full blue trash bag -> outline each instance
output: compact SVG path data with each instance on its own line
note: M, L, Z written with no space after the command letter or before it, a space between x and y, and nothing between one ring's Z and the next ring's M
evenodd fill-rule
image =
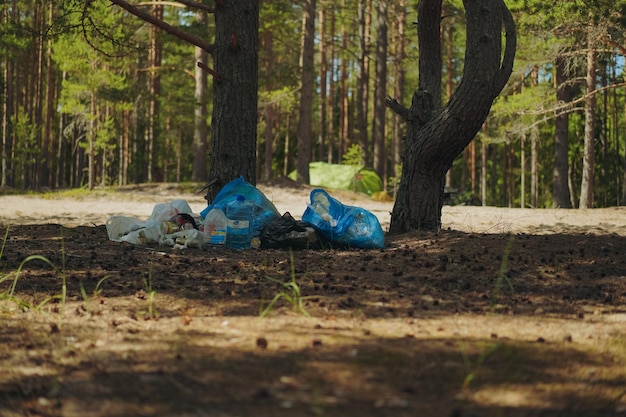
M264 226L273 220L280 218L280 214L272 202L259 190L254 186L249 183L242 176L227 183L219 192L211 204L199 213L203 220L211 209L216 208L226 211L226 206L237 200L237 195L241 195L248 201L254 205L253 234L255 236L259 236Z
M369 211L362 208L345 205L330 196L322 189L313 189L310 196L310 201L302 217L303 221L310 224L331 242L343 246L368 249L379 248L384 248L384 233L376 216Z

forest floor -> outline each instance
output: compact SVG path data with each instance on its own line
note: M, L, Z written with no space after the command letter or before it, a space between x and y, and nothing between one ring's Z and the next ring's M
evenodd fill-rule
M360 416L441 416L446 417L521 416L626 416L626 209L542 210L444 206L441 233L418 232L387 237L384 250L302 250L291 253L286 250L234 250L214 247L177 250L169 247L133 245L108 241L104 221L113 214L149 217L154 204L182 198L199 211L206 206L203 196L164 183L82 194L0 195L0 232L4 238L0 256L0 416L178 416ZM280 182L258 185L279 210L301 216L311 189ZM387 229L392 203L331 191L341 202L370 209ZM259 315L274 297L278 300L265 319Z

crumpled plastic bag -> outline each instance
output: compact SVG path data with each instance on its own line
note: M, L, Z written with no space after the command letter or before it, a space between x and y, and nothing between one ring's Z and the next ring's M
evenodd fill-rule
M345 205L333 198L322 189L313 189L310 195L310 201L302 217L302 221L309 223L315 228L327 239L332 243L346 247L370 249L379 248L384 248L384 233L376 216L368 210L358 207Z
M226 206L233 202L237 199L237 195L242 195L245 199L254 205L253 235L259 237L264 226L273 220L281 216L272 202L259 190L254 186L249 183L242 176L227 183L219 192L214 199L211 204L200 212L201 217L204 219L210 210L214 208L218 208L226 212Z
M143 244L156 243L163 245L182 247L188 247L193 246L198 247L202 246L203 235L195 226L189 229L177 231L173 233L163 234L161 227L163 223L177 219L180 214L187 214L193 218L192 210L188 203L184 200L175 200L168 203L160 203L155 205L149 219L144 221L138 218L115 215L109 217L106 221L106 227L108 236L110 240L118 242L128 242L134 244Z
M282 217L273 220L264 226L260 236L261 244L261 248L280 248L303 249L320 249L325 246L325 242L319 235L315 228L311 225L305 222L297 220L287 211Z

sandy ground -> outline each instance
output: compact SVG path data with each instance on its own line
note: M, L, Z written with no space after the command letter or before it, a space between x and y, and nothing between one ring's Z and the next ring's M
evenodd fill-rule
M149 217L155 204L181 199L186 200L194 212L199 212L207 205L202 194L181 192L172 186L150 186L144 189L132 189L125 192L108 193L96 191L91 194L73 198L61 198L52 193L45 196L29 195L0 195L0 223L11 224L37 224L56 223L68 226L104 224L109 216L116 215L134 217L144 220ZM626 207L584 210L500 208L494 207L444 206L442 212L442 227L448 229L476 233L527 233L532 234L577 233L608 234L626 235ZM301 217L309 200L309 188L296 189L265 185L258 185L259 189L272 201L280 213L289 212L296 218ZM377 216L384 230L388 229L393 202L377 202L366 196L342 191L330 191L331 195L345 204L366 208Z

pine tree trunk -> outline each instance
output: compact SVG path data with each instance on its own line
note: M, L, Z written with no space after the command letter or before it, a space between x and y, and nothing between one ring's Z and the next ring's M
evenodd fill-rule
M387 175L386 170L385 121L385 104L387 96L387 6L387 0L379 0L377 11L377 30L376 53L376 79L374 103L373 134L374 149L373 162L373 167L380 177L386 180Z
M315 28L316 0L306 0L303 18L303 30L302 49L300 61L301 73L301 90L298 129L297 182L308 184L310 182L309 171L309 165L311 160L312 140L312 117L313 103L314 73L314 48Z
M405 47L406 39L405 35L406 15L406 0L401 0L396 7L395 31L394 44L395 53L394 60L394 97L400 102L404 101L404 96L403 92L406 78L406 72L404 64L404 60L406 56ZM392 153L393 175L398 179L401 175L401 165L403 144L401 126L401 119L397 117L393 117L393 138Z
M207 97L208 79L207 72L197 64L195 67L195 83L194 132L193 144L194 154L192 173L192 181L200 182L207 180L207 130L207 120L208 116ZM205 67L207 66L208 58L208 54L202 48L195 46L195 60ZM196 21L202 29L207 27L207 12L199 9L196 13Z
M596 100L595 94L590 94L595 90L596 72L596 53L594 48L594 44L592 30L589 28L588 35L587 68L586 83L586 93L590 96L586 99L585 108L585 121L584 138L583 161L581 188L579 208L584 209L594 207L594 188L595 154L595 122Z
M369 163L370 157L367 130L367 102L365 98L367 94L369 78L369 74L367 72L368 46L369 27L366 26L366 0L359 0L357 7L357 17L359 32L358 64L356 96L356 109L355 132L358 143L366 163Z
M568 179L569 162L568 160L569 146L569 113L564 113L556 117L555 122L554 163L552 186L553 202L553 207L558 208L572 208ZM572 99L572 89L567 82L569 79L566 74L566 59L562 54L556 57L555 76L557 102L569 103Z
M319 59L320 65L319 70L320 84L319 101L318 154L317 160L322 161L325 155L324 150L326 143L326 129L327 119L326 115L327 111L327 73L328 69L326 51L326 24L325 19L326 11L323 7L319 12L318 16L319 20Z
M329 43L329 69L330 75L328 82L328 104L327 106L328 110L327 133L328 146L327 151L327 162L332 164L334 151L336 145L335 124L334 125L335 113L336 88L335 77L335 64L336 56L335 49L335 44L332 37ZM330 17L330 33L334 34L336 26L336 18L333 12Z
M158 134L158 119L160 111L160 104L158 100L161 91L160 84L160 69L162 57L162 42L159 38L159 32L157 28L151 25L149 30L150 34L150 43L148 65L149 65L148 80L149 101L148 106L148 125L146 150L147 162L147 181L152 183L155 166L154 161L155 153L155 144ZM162 5L156 5L152 7L152 16L157 19L162 20L164 10Z
M214 79L214 90L212 124L212 141L210 159L210 185L207 190L206 199L210 203L224 185L241 175L251 184L256 184L256 149L257 127L259 18L259 0L223 0L217 3L215 14L215 27L214 70L217 75Z

